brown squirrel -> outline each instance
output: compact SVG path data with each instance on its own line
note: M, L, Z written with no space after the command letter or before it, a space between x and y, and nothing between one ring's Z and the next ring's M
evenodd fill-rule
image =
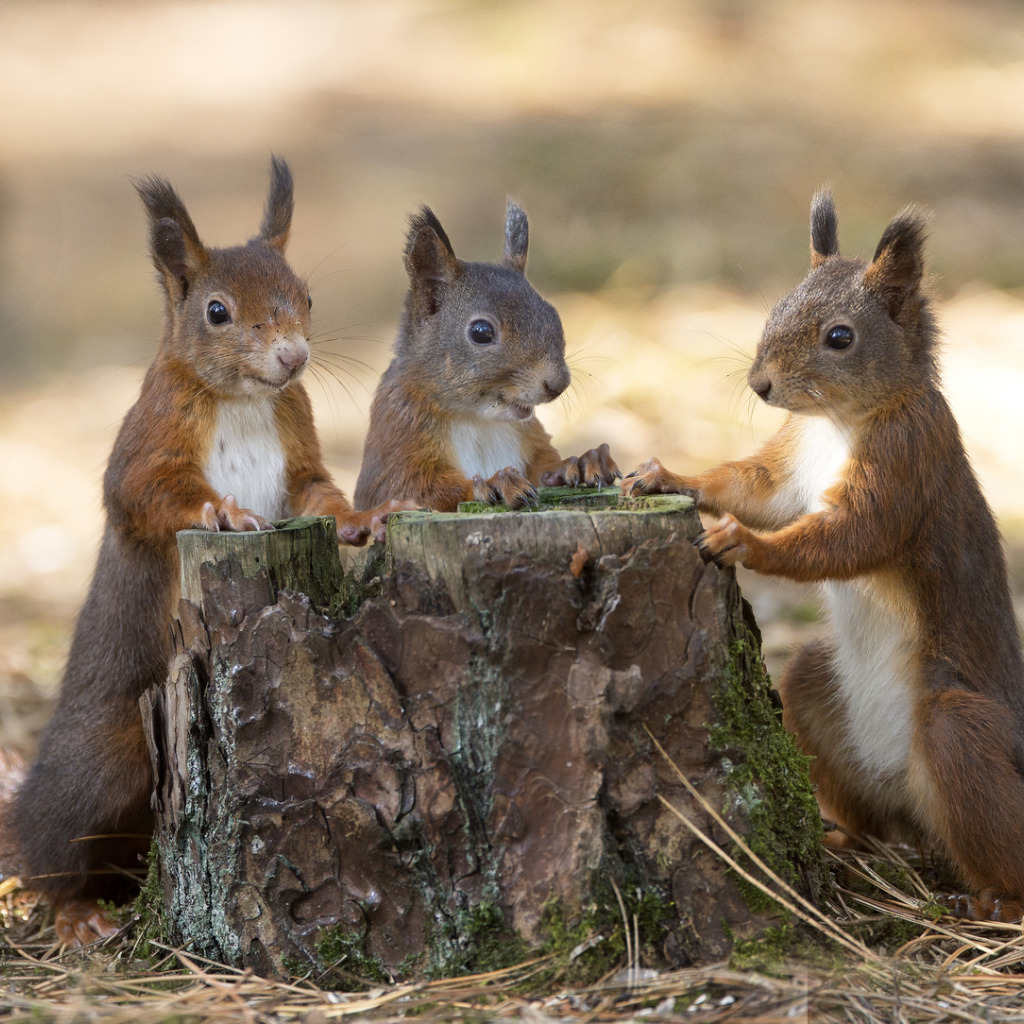
M285 161L273 158L269 193L259 234L245 245L220 249L204 246L182 201L167 181L155 176L134 183L149 216L151 254L167 297L161 347L117 436L104 479L105 530L92 583L78 619L56 711L41 740L38 758L15 796L12 817L23 882L47 896L55 909L57 935L61 942L73 947L117 931L96 903L97 897L119 899L131 892L128 874L148 848L152 831L150 762L138 704L141 693L165 677L169 652L169 626L178 598L177 531L188 528L238 531L272 529L271 520L292 515L334 515L340 540L355 545L382 536L392 504L356 513L324 468L308 396L299 379L309 360L310 299L306 284L291 270L284 257L293 211L293 180Z
M534 414L534 406L557 398L570 384L562 326L557 311L538 294L525 278L528 243L527 213L512 201L508 202L502 265L459 261L441 224L428 207L412 218L403 260L411 282L396 340L394 359L380 380L372 405L369 430L354 498L357 509L376 505L386 498L406 499L440 511L453 511L461 501L475 500L521 507L536 498L536 485L598 485L614 482L620 475L606 445L563 460Z
M766 403L790 412L782 427L756 454L692 477L677 476L652 459L623 480L626 493L682 492L694 496L700 510L723 517L696 541L719 566L740 563L760 573L821 582L831 631L795 654L779 682L786 725L812 760L811 772L823 816L841 826L829 839L841 845L847 833L921 841L947 857L972 895L946 897L947 907L960 917L1019 919L1024 899L1024 681L1020 645L999 533L964 450L956 422L938 386L935 318L922 286L925 217L910 207L888 224L870 264L839 255L836 213L830 193L818 192L811 210L811 271L802 284L771 311L748 376L749 387Z

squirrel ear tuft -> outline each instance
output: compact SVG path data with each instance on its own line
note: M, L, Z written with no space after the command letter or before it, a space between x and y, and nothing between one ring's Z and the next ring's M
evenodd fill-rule
M201 241L185 206L168 181L162 177L153 176L142 179L131 180L146 208L150 223L150 250L155 266L162 274L169 294L176 300L182 299L187 293L190 281L196 270L208 261L208 251Z
M923 274L923 249L926 236L927 216L919 209L909 206L893 219L884 232L871 263L865 272L863 280L866 287L878 294L885 300L891 317L896 317L906 301L919 287Z
M412 300L424 315L431 315L440 309L448 286L460 272L460 265L446 233L434 214L428 207L423 207L418 215L412 217L404 257L405 265L410 278Z
M831 189L826 186L817 192L813 198L811 207L810 238L811 264L813 268L818 268L829 256L839 255L838 230L838 221Z
M293 191L293 179L287 163L276 156L271 157L271 181L259 234L259 238L283 253L288 241L294 206Z
M503 265L521 274L525 273L528 252L529 234L528 221L526 212L510 198L507 202L507 207L503 256Z

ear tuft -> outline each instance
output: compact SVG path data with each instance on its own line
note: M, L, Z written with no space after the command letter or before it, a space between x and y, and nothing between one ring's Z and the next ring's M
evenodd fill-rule
M196 269L207 262L208 251L201 241L184 204L168 181L162 177L152 176L141 179L130 179L143 202L150 222L150 250L155 266L164 276L169 292L180 299L187 291L189 282Z
M260 239L283 253L288 242L294 206L294 197L293 180L288 164L282 159L276 156L271 157L271 182L259 234Z
M924 211L915 207L906 207L886 228L878 245L872 262L865 272L863 280L866 287L882 297L888 306L890 316L896 317L909 297L919 288L923 275L923 254L928 218Z
M816 269L828 258L839 254L838 231L838 221L832 193L830 187L823 187L816 192L813 198L811 207L810 234L811 267Z
M528 218L525 210L512 200L508 198L507 205L503 259L503 265L521 274L525 273L528 252L529 236Z
M412 300L422 313L430 315L438 311L443 303L445 294L449 285L462 270L446 233L437 218L429 208L424 206L411 220L404 257L405 265L410 278Z

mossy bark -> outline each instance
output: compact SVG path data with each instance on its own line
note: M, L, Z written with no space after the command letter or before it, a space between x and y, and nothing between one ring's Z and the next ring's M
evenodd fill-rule
M689 797L651 738L741 833L760 843L806 893L817 886L819 825L803 764L782 730L733 573L703 563L692 544L700 523L689 499L675 496L627 501L614 490L600 494L552 493L540 513L409 513L392 517L387 542L354 561L342 581L343 599L321 592L315 601L287 588L288 574L261 563L249 578L234 557L200 569L202 605L182 601L175 660L166 688L150 697L161 859L169 917L178 939L215 958L275 973L304 964L371 979L480 969L563 941L588 946L576 966L614 958L624 947L622 917L642 919L644 959L677 965L716 959L778 921L772 906L749 907L735 881L663 804L661 796L715 835L715 827ZM333 552L335 546L310 530L312 545ZM244 548L253 535L231 535Z

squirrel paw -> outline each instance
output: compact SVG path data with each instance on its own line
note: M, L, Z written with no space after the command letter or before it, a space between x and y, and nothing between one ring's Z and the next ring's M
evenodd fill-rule
M698 536L695 542L702 556L722 567L731 566L740 561L747 565L752 537L750 531L731 515L725 514L719 523Z
M671 493L680 493L696 498L696 490L688 485L686 478L666 470L658 458L652 457L626 475L622 480L621 488L623 496L636 497L652 494Z
M95 901L86 899L71 899L63 901L55 906L55 928L58 940L63 945L73 950L102 939L110 938L119 932L119 926L108 917Z
M206 502L203 506L201 516L202 528L214 532L224 531L239 532L275 529L272 524L249 509L239 507L234 495L227 495L218 502Z
M337 535L340 542L355 546L361 546L369 540L384 542L386 535L386 526L389 515L397 511L411 511L420 507L414 502L391 500L375 508L358 512L354 511L335 515L337 526Z
M1024 904L1018 901L983 893L978 896L962 894L952 894L937 896L936 903L952 916L959 919L974 921L987 921L1009 923L1020 923L1024 917Z
M512 509L525 507L537 501L537 491L527 478L516 467L505 467L486 480L479 476L472 478L474 500L491 504L503 504Z
M542 483L546 486L556 486L563 485L575 487L580 485L599 488L603 485L612 484L623 476L611 455L609 445L605 443L597 447L589 450L579 457L573 456L565 459L558 468L543 474Z

